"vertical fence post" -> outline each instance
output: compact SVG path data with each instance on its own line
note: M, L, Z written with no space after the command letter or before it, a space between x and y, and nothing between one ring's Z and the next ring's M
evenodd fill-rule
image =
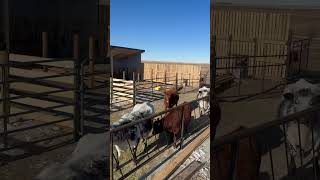
M154 87L153 83L154 79L153 77L154 73L153 75L153 69L151 69L151 88L152 102L154 100L153 91L154 91Z
M241 82L242 78L242 63L241 62L242 60L240 56L240 61L239 74L239 78L238 93L239 97L241 93L241 86L242 80Z
M176 83L176 89L178 89L178 73L176 71L175 85Z
M48 39L47 32L42 32L42 57L48 57Z
M93 36L90 36L89 39L89 72L90 76L89 87L92 88L94 87L94 63L95 65L94 60L94 40Z
M201 85L201 82L202 74L200 70L199 77L199 85L198 85L200 89Z
M289 32L287 46L287 55L286 70L286 80L288 80L290 78L291 74L291 62L292 56L291 58L292 48L292 34L293 32L290 28Z
M123 80L127 79L126 78L125 75L126 75L125 71L123 71Z
M140 79L140 73L137 73L137 80L139 83Z
M301 70L302 58L302 52L304 40L301 40L300 45L300 56L299 60L300 58L299 67L299 74L298 72L299 76L301 74Z
M254 68L253 66L253 78L255 79L256 74L256 70L257 66L256 68L257 63L255 62L257 62L256 58L257 54L257 44L258 46L257 42L258 44L257 39L255 36L254 41L254 58L253 62L254 60L253 64Z
M189 82L188 83L190 87L191 85L191 73L189 73Z
M133 105L136 105L136 81L135 72L133 72Z
M74 129L74 140L76 140L76 142L79 138L79 130L80 114L79 110L80 111L79 107L80 103L79 101L80 95L79 97L79 92L80 86L79 88L80 82L80 74L81 74L80 70L79 51L79 39L78 35L75 34L73 37L73 42L74 48L73 46L74 59L73 64L74 62L73 72L74 70L74 87L73 85L74 91L73 89L74 97L74 103L73 101L74 107L74 117L73 121Z
M80 68L81 72L80 79L80 124L79 122L80 126L80 134L82 137L85 133L84 132L84 113L85 109L84 102L84 96L85 94L84 89L85 91L84 85L85 73L84 68L84 64L81 64Z
M232 53L232 34L230 34L228 40L228 46L229 44L228 51L228 56L231 57ZM230 59L229 59L227 71L227 73L230 73L230 67L232 66L231 63Z
M7 138L8 134L7 129L7 125L9 122L9 116L8 116L10 111L9 90L9 84L8 80L9 74L9 55L8 51L4 50L1 50L0 53L1 74L1 80L2 84L1 88L2 94L1 92L2 100L2 105L3 125L3 137L4 147L7 147L8 145Z
M167 80L167 75L165 70L164 75L164 90L166 90Z
M216 68L217 64L216 51L216 36L213 36L211 47L212 50L210 60L211 58L210 68L212 73L210 74L212 74L211 83L214 91L215 91L216 85L216 78L217 72Z
M79 140L79 129L80 115L80 111L79 106L80 104L79 99L80 95L79 97L80 74L80 68L79 63L80 65L79 59L75 59L74 62L74 87L73 85L74 89L73 91L74 95L74 139L75 141Z
M79 59L79 36L78 34L74 34L73 37L73 58L75 59Z
M266 62L263 62L263 66L262 73L263 73L262 75L262 79L261 83L262 81L262 85L261 92L265 91L264 90L264 88L265 76L266 66Z
M306 57L307 55L306 60L306 66L305 64L306 68L305 66L307 72L308 68L309 56L309 49L310 43L310 39L308 39L308 43L307 46L306 44L307 48L306 54L307 52Z

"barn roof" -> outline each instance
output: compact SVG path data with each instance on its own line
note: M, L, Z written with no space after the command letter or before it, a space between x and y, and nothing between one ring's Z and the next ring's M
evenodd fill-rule
M133 55L140 54L145 52L145 50L130 48L118 46L110 46L111 48L111 53L114 58L114 59L128 57Z

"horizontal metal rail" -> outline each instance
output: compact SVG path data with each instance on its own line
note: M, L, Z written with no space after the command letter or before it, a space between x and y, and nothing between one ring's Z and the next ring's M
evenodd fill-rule
M140 123L154 118L160 115L162 115L175 110L182 107L184 105L182 104L181 104L177 106L167 110L157 113L154 114L154 115L147 117L141 119L134 122L129 123L117 128L112 129L111 128L110 133L115 133L115 132L123 130L136 125ZM204 97L188 102L190 103L199 102L197 101L208 99L210 98L207 96L205 97Z
M302 117L307 114L318 111L320 110L320 105L317 105L317 106L301 111L283 118L279 118L269 122L241 131L238 132L231 135L227 135L220 137L216 139L213 145L214 148L218 148L218 147L226 144L230 144L241 139L254 135L259 134L257 133L265 131L268 129L277 126L279 126L285 123L286 124L290 122L294 121L298 118Z

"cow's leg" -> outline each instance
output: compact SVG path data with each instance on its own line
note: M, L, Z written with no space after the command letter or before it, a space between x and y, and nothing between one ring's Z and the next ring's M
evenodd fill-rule
M143 138L144 144L144 150L142 151L146 152L147 144L147 138Z
M137 154L136 154L138 146L140 139L138 138L136 142L135 148L134 146L133 149L133 160L136 165L137 165Z
M176 134L174 134L173 137L173 146L175 150L176 148Z

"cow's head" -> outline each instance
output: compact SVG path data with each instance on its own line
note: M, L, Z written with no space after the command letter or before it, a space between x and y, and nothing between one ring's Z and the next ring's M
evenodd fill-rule
M300 80L292 84L289 84L285 89L283 93L283 99L288 105L289 103L288 109L290 106L291 110L287 113L290 114L297 112L302 111L309 108L314 105L320 102L320 95L319 91L320 89L317 85L310 83L304 79L300 79Z
M200 98L205 97L210 95L210 88L208 88L205 86L204 86L200 88L197 95L197 98Z

